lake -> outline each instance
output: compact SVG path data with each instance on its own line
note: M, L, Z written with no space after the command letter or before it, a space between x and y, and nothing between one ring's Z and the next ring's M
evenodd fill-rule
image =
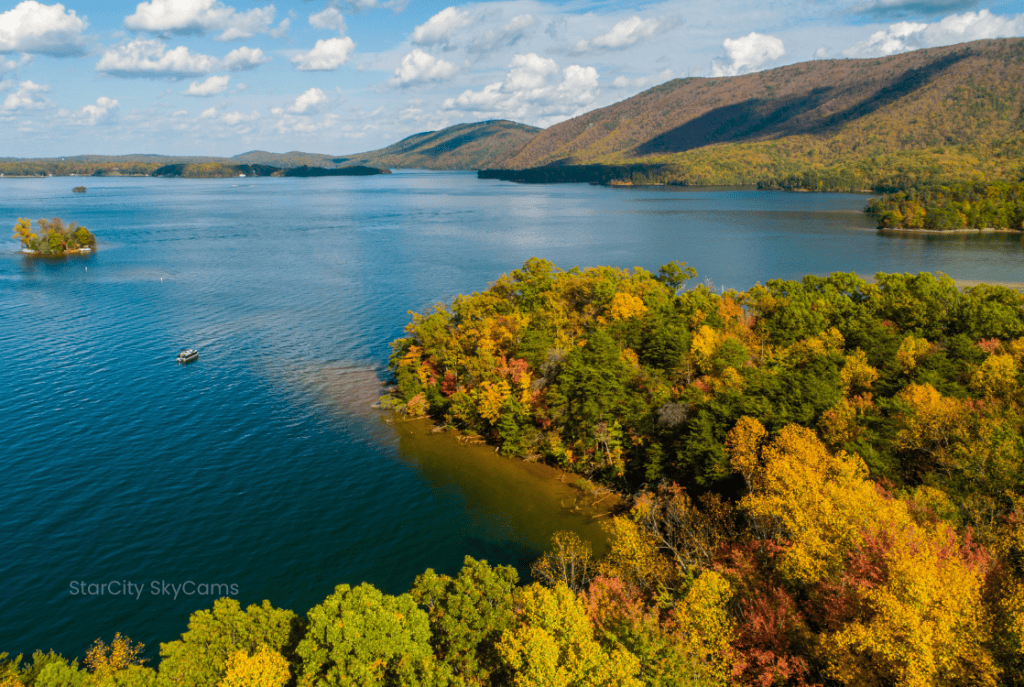
M1024 241L1020 235L878 233L861 211L868 197L778 192L522 185L479 180L471 173L399 172L372 178L240 179L57 178L0 180L0 383L4 420L0 443L0 652L29 653L38 647L80 657L93 640L120 632L147 644L149 655L184 631L189 614L217 598L198 585L236 585L241 603L271 602L302 614L342 583L371 582L389 593L404 592L423 569L455 574L466 554L526 570L556 529L574 529L601 546L600 524L569 511L570 487L479 447L465 449L419 425L395 427L370 407L381 392L391 340L401 335L412 311L483 287L535 255L563 267L607 265L652 269L674 259L688 262L718 290L807 274L943 271L957 278L1006 282L1024 281ZM97 254L50 261L24 257L9 234L18 217L58 217L87 226L99 239ZM179 367L174 356L185 345L201 350L199 362Z

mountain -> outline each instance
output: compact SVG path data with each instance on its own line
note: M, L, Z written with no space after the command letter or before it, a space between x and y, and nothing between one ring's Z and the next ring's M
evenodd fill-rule
M623 101L553 126L537 135L504 166L511 171L542 167L550 177L572 177L566 166L599 165L648 181L703 185L772 183L783 184L796 177L826 185L844 178L853 186L906 177L913 183L925 178L1015 177L1024 174L1024 39L999 39L916 51L877 59L822 60L807 62L742 76L676 79Z
M506 166L513 156L543 131L538 128L505 120L493 120L477 123L456 125L441 130L416 134L385 148L349 156L334 158L333 162L346 165L355 164L389 168L454 169L478 170L483 168Z

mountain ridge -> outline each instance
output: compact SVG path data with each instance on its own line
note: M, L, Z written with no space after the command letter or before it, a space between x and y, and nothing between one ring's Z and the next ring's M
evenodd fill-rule
M702 185L784 183L786 178L815 171L848 174L869 182L873 167L904 166L911 172L935 177L968 178L973 174L1005 178L1024 171L1021 149L1024 139L1024 38L985 40L870 59L810 61L740 76L678 79L552 126L535 137L508 163L507 170L538 170L586 165L645 166L656 172L646 181Z

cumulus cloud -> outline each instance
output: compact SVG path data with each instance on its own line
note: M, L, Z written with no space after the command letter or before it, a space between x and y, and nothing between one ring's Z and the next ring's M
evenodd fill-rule
M337 9L333 7L329 7L320 12L312 15L308 19L310 25L316 28L335 30L340 32L344 32L346 27L342 13Z
M220 120L230 126L234 126L243 123L252 122L260 118L259 114L255 109L251 113L247 114L237 111L226 113L220 116Z
M218 111L214 106L203 111L200 115L200 119L210 119L214 118L218 115Z
M556 80L560 68L554 60L531 53L516 55L510 64L510 69L504 81L490 84L479 91L467 90L457 97L445 99L442 109L482 117L502 117L523 121L531 120L551 123L579 113L596 99L598 92L598 73L595 68L573 65L561 70L561 81Z
M501 48L510 47L526 36L528 30L537 25L539 21L529 14L523 14L515 17L508 23L496 29L489 30L482 36L476 38L467 45L467 51L473 53L487 53Z
M206 55L190 53L187 47L181 46L167 52L164 43L157 40L137 39L126 44L109 49L105 52L96 66L96 71L127 78L139 77L180 79L203 75L218 68L219 62L216 58Z
M848 57L873 57L889 55L927 47L934 47L982 39L1018 36L1024 34L1024 14L1007 16L993 15L987 8L977 12L969 12L947 16L938 22L930 23L901 22L890 25L887 30L875 32L865 41L855 44L842 53Z
M115 120L120 107L119 101L106 97L99 97L95 104L86 105L77 111L60 110L58 114L71 124L90 126L109 123Z
M440 60L417 48L404 57L400 67L394 71L394 76L390 81L391 85L405 86L432 81L440 81L450 78L458 72L458 67L450 62Z
M135 13L125 18L124 24L128 29L162 33L169 32L183 34L205 34L212 31L222 31L215 39L224 41L250 37L270 30L276 10L273 5L241 12L216 0L151 0L138 4Z
M223 66L229 70L234 71L239 71L250 70L270 60L259 48L253 49L244 46L231 51L223 60Z
M613 80L612 85L614 88L631 89L642 89L668 81L674 77L674 72L670 69L665 69L659 74L647 77L638 77L633 79L623 76L618 76Z
M280 38L285 35L290 27L291 22L290 18L286 17L279 24L277 28L266 32L273 38Z
M185 95L201 97L208 97L222 93L227 89L231 77L226 75L224 76L212 76L202 82L195 81L190 84L187 90L183 92Z
M313 118L309 117L286 114L277 109L278 120L273 125L280 134L307 134L320 133L326 131L333 131L338 128L339 119L338 115L331 113L326 114L319 122Z
M349 36L324 40L318 40L311 51L292 57L291 61L296 65L296 69L306 71L327 71L334 70L346 62L351 56L355 47L354 41Z
M45 108L52 106L51 102L43 95L51 89L48 85L41 85L27 80L19 83L17 90L6 97L3 103L2 109L9 112Z
M725 64L720 60L713 60L712 75L716 77L725 76L731 76L752 71L765 64L779 58L785 54L783 41L773 36L751 32L749 35L735 39L725 39L723 45L731 62Z
M459 10L454 7L448 7L430 18L423 24L415 27L411 39L413 43L423 45L431 45L440 44L447 47L451 39L458 30L472 23L468 12Z
M629 47L644 39L653 37L678 25L678 20L672 18L650 19L643 20L638 16L633 16L615 24L607 33L597 36L590 40L580 40L574 48L574 52L583 52L593 49L620 49Z
M302 94L298 96L292 104L286 108L274 108L271 112L275 115L282 115L286 113L293 115L302 115L307 116L319 113L326 109L329 100L326 94L320 89L315 87L309 89Z
M81 35L87 26L86 20L77 16L74 10L66 10L62 4L44 5L34 0L25 0L12 9L0 14L0 53L15 52L44 54L60 57L79 56L85 53Z

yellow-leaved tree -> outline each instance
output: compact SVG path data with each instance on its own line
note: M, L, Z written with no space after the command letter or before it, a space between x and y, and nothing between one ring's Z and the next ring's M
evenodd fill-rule
M287 660L280 653L269 648L265 645L261 645L251 656L247 651L239 651L229 656L225 677L218 683L218 687L284 687L290 679L290 672Z
M824 629L816 651L830 679L857 687L923 687L966 684L996 685L999 673L990 652L991 619L982 594L990 558L984 550L961 538L943 520L918 522L905 501L889 497L868 479L863 460L843 452L831 453L811 430L789 425L767 444L756 420L745 419L729 438L734 468L745 476L750 490L739 503L763 535L771 537L782 550L778 570L791 586L817 599Z
M516 627L504 632L497 648L512 676L512 684L518 687L641 687L642 683L635 677L640 668L638 659L623 647L606 651L595 638L593 627L583 604L571 590L562 583L552 589L537 584L515 590L514 599L518 622Z

